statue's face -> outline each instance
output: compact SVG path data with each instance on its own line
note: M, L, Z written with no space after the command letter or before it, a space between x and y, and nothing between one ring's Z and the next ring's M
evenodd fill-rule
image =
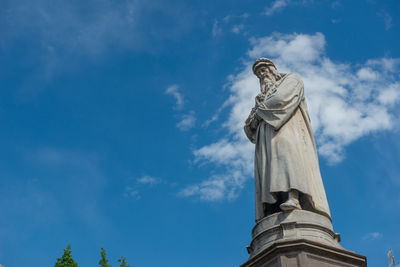
M268 72L269 72L269 68L268 70L267 66L263 66L259 67L256 71L257 77L262 78L266 77Z
M266 80L264 79L271 80L275 80L275 77L272 71L273 67L274 66L259 66L261 67L257 68L256 73L257 77L261 80Z

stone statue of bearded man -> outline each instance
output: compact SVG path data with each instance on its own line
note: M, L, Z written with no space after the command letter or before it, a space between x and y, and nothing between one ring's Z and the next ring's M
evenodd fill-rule
M324 215L330 219L330 212L320 172L316 147L305 100L303 82L297 74L283 74L278 72L273 62L266 58L260 58L253 64L253 72L259 78L261 91L255 98L255 105L245 123L244 130L250 141L255 144L255 184L256 222L270 214L282 211L287 212L297 209L302 209L312 211Z

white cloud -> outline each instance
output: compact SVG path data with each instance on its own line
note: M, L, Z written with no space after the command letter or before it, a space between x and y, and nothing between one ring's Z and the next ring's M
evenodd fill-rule
M161 182L160 179L154 177L148 176L147 175L142 177L138 179L137 178L137 182L141 184L153 185L158 184Z
M372 70L371 68L367 67L363 68L362 68L357 71L357 75L360 80L363 80L368 81L368 80L372 81L377 79L377 73Z
M59 0L19 0L2 2L0 10L0 27L1 31L0 46L4 51L12 51L18 42L29 43L29 46L25 49L31 58L30 62L36 62L29 73L23 76L21 90L35 93L47 88L54 88L46 85L54 81L59 75L63 75L66 71L79 69L80 62L88 59L98 61L110 56L110 52L139 51L147 51L153 54L161 51L164 40L176 40L185 32L189 32L195 22L193 12L185 6L159 0L147 1L126 0L122 1L88 0L83 5L81 1ZM19 64L27 65L27 61ZM155 21L152 17L157 17L157 21Z
M189 112L191 113L182 116L182 120L175 125L182 131L187 131L194 127L196 121L196 117L194 116L194 112Z
M248 13L243 13L244 14L240 15L240 18L246 19L250 16L249 15Z
M214 20L213 26L212 29L212 36L215 37L222 33L222 30L220 26L219 27L219 23L218 20Z
M384 236L381 233L377 232L372 232L367 234L361 239L366 240L374 240L382 238Z
M232 32L236 34L238 34L243 30L244 26L243 24L237 24L239 25L234 25L232 28Z
M382 10L376 14L378 14L378 16L382 17L384 21L385 29L388 30L393 26L392 22L392 18L390 14L384 10Z
M120 48L138 50L149 50L154 51L158 47L157 43L166 39L174 39L182 33L188 31L195 22L191 10L184 6L159 0L147 1L126 0L122 1L87 0L83 6L80 1L58 0L49 1L45 0L21 0L19 1L10 1L0 9L0 28L2 28L2 36L0 44L26 37L43 45L44 50L49 47L59 50L61 55L70 52L76 53L91 54L97 56L108 48ZM151 19L156 16L158 21Z
M130 186L126 186L124 191L123 196L126 198L140 199L141 197L138 190L137 191L134 187Z
M233 16L232 15L228 15L226 16L222 19L224 23L225 22L226 23L230 21Z
M400 58L381 58L377 59L374 59L368 60L366 65L371 66L377 67L381 67L383 70L384 71L389 73L393 73L397 72L400 66Z
M265 9L265 15L270 16L279 11L280 11L289 4L290 1L288 0L275 0L271 5L271 6Z
M244 27L244 23L247 18L249 17L249 13L244 13L239 15L231 14L228 15L219 20L215 19L213 23L212 32L212 36L215 37L221 34L227 30L228 32L227 27L233 33L238 34L243 31Z
M35 39L40 39L44 47L55 47L81 53L97 53L102 51L111 43L125 44L127 43L134 44L136 30L137 24L137 2L129 0L114 4L110 4L103 1L89 1L93 7L85 12L80 12L79 7L71 1L60 0L52 1L39 0L34 3L31 1L23 0L16 4L11 3L8 7L6 14L1 14L4 19L0 19L0 25L4 25L8 29L5 33L5 37L12 39L17 38L25 34L31 34L35 35Z
M175 84L174 85L170 85L166 90L165 93L171 95L175 98L176 103L175 108L180 109L182 109L184 105L184 99L183 95L179 92L179 86Z
M184 189L180 192L180 195L184 197L188 197L192 196L199 195L200 199L208 201L213 201L220 200L225 198L225 194L224 196L226 190L225 179L219 179L219 177L213 177L213 179L210 179L206 181L204 181L198 185L193 185L188 187Z
M193 111L190 111L189 113L182 115L181 120L175 125L182 131L187 131L194 127L196 120L196 118ZM179 86L175 84L170 86L166 89L165 93L171 95L175 98L176 102L175 108L180 110L183 108L184 104L184 99L183 95L179 92Z
M148 175L145 175L141 177L136 179L130 184L125 186L124 190L123 195L126 198L130 198L138 200L141 199L141 192L144 188L144 187L157 185L161 183L161 179L153 177Z
M285 7L286 9L289 5L292 6L306 6L314 4L314 0L274 0L269 6L265 8L264 15L268 16L272 16L276 13L281 12ZM332 4L332 8L335 8L339 6L336 3Z
M334 9L341 7L341 5L342 5L340 1L334 1L333 3L332 1L331 7Z
M228 23L230 20L235 19L246 19L250 16L249 15L248 13L244 13L240 15L235 15L231 14L226 16L222 19L224 21L222 22Z
M255 58L266 54L271 56L269 57L279 57L278 59L286 63L295 64L302 66L305 63L311 63L314 61L321 59L326 43L324 36L320 33L316 33L315 35L306 35L302 34L284 35L276 33L263 38L256 38L250 39L253 47L248 53L251 58Z
M388 88L383 89L379 96L378 95L378 99L382 104L387 105L392 105L399 101L400 95L400 82L396 82L391 84L390 84Z
M326 40L322 32L311 35L303 34L282 34L276 33L269 36L251 39L252 46L248 53L248 60L244 65L241 71L235 75L230 76L229 83L230 96L222 106L229 108L228 118L220 124L226 129L227 133L214 143L202 147L194 151L195 161L209 163L225 169L225 173L213 176L198 184L184 189L181 193L186 196L195 196L205 200L213 200L229 198L236 195L247 179L253 176L253 159L254 147L246 138L243 132L243 124L250 110L254 104L254 97L259 91L259 85L256 77L252 74L251 66L255 59L262 56L270 57L276 64L280 72L286 73L291 72L300 74L304 82L310 115L318 146L319 154L332 164L339 162L344 158L344 150L347 145L362 137L374 132L392 129L395 119L393 113L398 105L400 98L399 75L399 59L385 58L373 59L361 64L349 64L332 61L325 53Z

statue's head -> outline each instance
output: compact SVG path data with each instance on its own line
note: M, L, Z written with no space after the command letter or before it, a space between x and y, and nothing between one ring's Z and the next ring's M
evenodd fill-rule
M274 64L270 59L264 58L258 58L253 65L252 70L253 68L253 73L259 78L261 89L261 91L265 93L266 91L271 85L282 77L280 73L277 70Z
M270 59L266 58L258 58L254 63L252 69L253 69L253 73L261 80L265 80L266 79L271 80L271 78L275 78L277 81L280 77L280 75L276 68L274 64Z

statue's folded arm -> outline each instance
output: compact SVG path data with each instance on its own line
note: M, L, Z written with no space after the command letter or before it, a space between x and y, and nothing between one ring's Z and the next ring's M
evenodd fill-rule
M288 74L276 89L276 91L261 104L257 109L256 114L261 117L264 121L273 126L275 130L279 130L289 119L295 111L303 99L304 97L304 88L303 83L298 75L294 74Z

